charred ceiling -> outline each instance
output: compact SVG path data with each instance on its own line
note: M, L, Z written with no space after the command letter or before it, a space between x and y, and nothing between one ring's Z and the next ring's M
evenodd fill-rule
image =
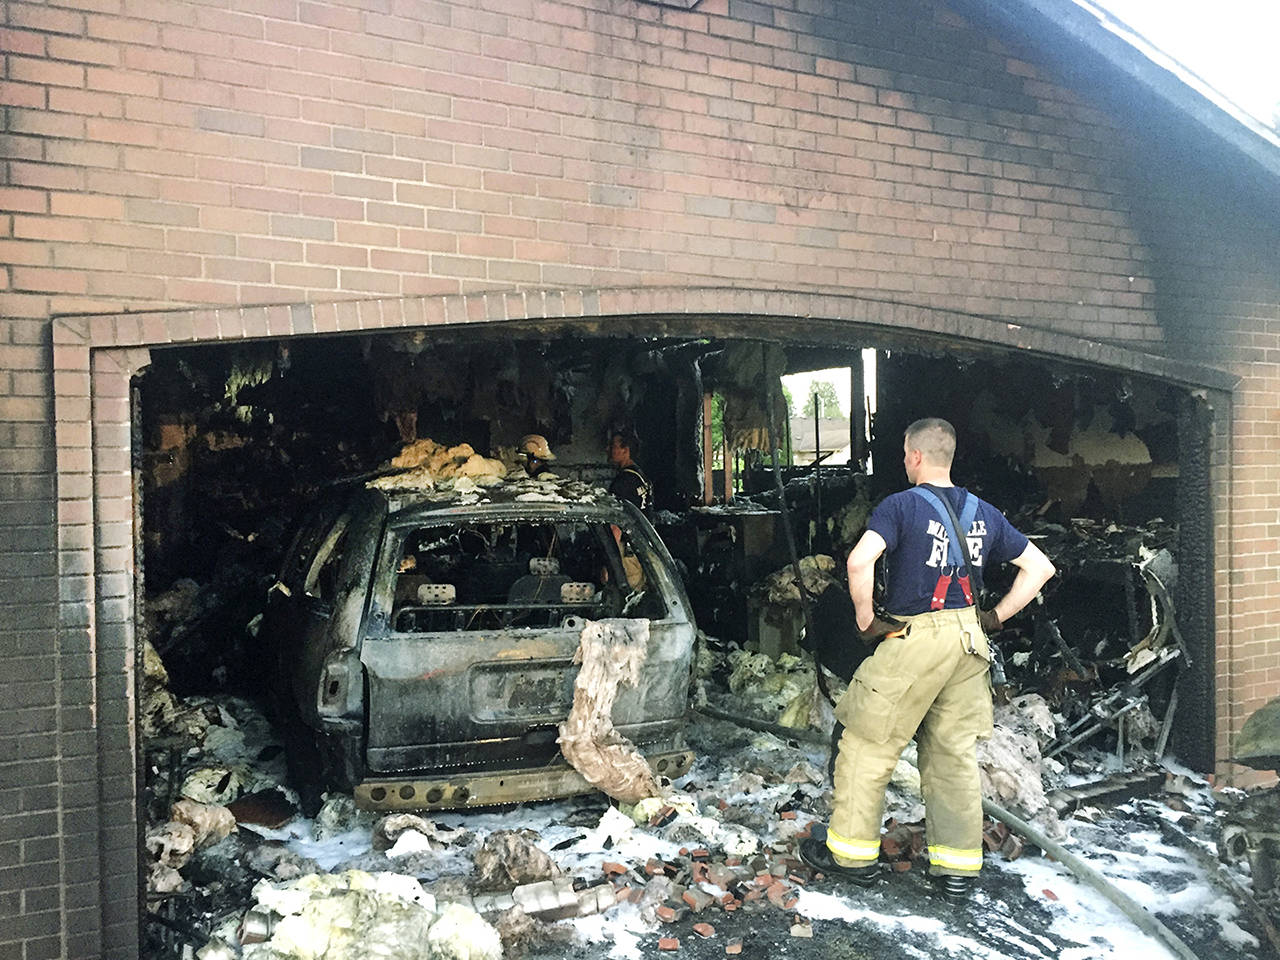
M639 457L654 483L659 531L684 567L701 627L741 642L756 628L739 592L787 561L776 519L777 499L764 451L770 444L769 393L780 408L779 374L844 364L859 369L860 348L723 337L546 337L546 331L530 328L523 339L405 333L257 342L156 351L141 381L144 565L150 638L167 663L175 690L258 689L264 675L256 641L247 630L302 514L327 487L383 469L407 443L426 438L502 458L525 433L541 433L558 454L557 470L577 479L607 483L612 474L604 450L607 433L619 424L635 428ZM1022 522L1066 529L1106 555L1105 539L1079 534L1080 521L1100 531L1117 522L1138 531L1124 545L1178 552L1180 450L1205 448L1208 437L1183 438L1178 419L1185 389L1134 375L1050 364L1034 359L896 348L878 350L877 411L870 432L871 467L784 467L802 553L842 555L856 536L869 504L900 485L901 431L920 415L944 415L961 435L955 476ZM728 521L702 501L724 499L723 463L708 482L702 423L706 396L715 396L716 449L724 447L723 423L736 470ZM1117 616L1133 620L1130 594L1117 595Z

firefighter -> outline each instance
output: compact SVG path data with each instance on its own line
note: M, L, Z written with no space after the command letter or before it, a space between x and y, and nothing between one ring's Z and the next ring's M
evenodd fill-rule
M609 461L618 471L609 489L612 494L635 504L647 516L652 508L653 492L652 484L633 458L638 449L638 441L633 431L627 428L619 428L610 434L608 453Z
M904 439L904 465L911 488L886 498L873 512L866 531L848 556L849 588L862 641L876 645L873 653L860 665L835 712L845 726L833 771L834 799L829 829L803 841L799 850L805 862L827 874L870 886L877 874L885 788L904 747L915 736L924 798L931 877L947 899L962 900L969 895L982 863L982 803L975 741L992 733L992 701L989 676L990 648L987 638L1027 604L1055 572L1052 562L994 507L951 483L950 470L956 443L954 428L945 420L928 417L909 426ZM1007 561L1018 569L1010 590L989 610L976 605L982 570ZM882 553L887 561L886 618L873 609L874 568Z

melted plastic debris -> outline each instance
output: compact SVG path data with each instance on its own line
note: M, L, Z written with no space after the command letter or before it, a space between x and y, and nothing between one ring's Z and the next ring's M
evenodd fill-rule
M347 794L334 793L327 794L314 820L312 828L312 838L316 841L321 842L359 828L366 829L372 824L373 818L371 814L357 808L353 797Z
M728 686L730 697L717 696L708 690L708 701L736 714L751 716L788 726L807 727L812 719L816 684L812 660L808 654L798 657L784 652L775 660L764 654L735 649L725 656L729 671Z

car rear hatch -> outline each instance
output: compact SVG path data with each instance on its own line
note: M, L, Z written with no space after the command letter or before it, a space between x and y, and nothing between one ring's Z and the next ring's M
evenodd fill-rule
M648 576L642 591L631 590L609 522L615 517L560 510L542 515L461 516L449 524L435 517L390 528L382 562L391 572L381 577L369 623L381 626L363 638L360 656L366 676L366 766L369 777L528 769L563 761L557 746L558 727L572 707L581 630L587 621L621 615L650 621L638 684L620 688L612 711L614 726L645 752L681 749L694 630L685 601L660 544L647 528L629 529L623 540L642 560Z

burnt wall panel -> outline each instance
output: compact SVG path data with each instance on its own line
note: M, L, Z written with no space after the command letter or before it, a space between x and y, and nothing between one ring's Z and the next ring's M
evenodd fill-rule
M1194 669L1184 669L1178 685L1179 708L1172 745L1177 756L1194 769L1212 771L1216 757L1215 670L1203 666L1214 662L1217 654L1214 632L1214 514L1205 507L1212 503L1211 482L1212 475L1214 410L1201 397L1183 396L1178 413L1178 481L1177 488L1178 558L1177 621Z

